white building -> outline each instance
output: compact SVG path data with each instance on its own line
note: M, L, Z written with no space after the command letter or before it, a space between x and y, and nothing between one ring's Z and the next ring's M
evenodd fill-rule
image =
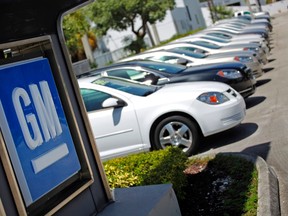
M206 27L205 21L201 10L201 6L198 0L176 0L176 8L171 11L167 11L167 13L164 21L155 23L156 28L149 26L154 39L156 36L156 44L158 43L157 38L157 34L158 34L160 42L169 39L173 36L178 34L182 34L187 32L193 30Z

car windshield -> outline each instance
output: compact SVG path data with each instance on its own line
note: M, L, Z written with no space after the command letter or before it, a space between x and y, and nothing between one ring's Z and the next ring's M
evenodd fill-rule
M174 48L169 50L175 53L182 54L183 54L187 56L194 57L192 58L197 58L201 59L206 57L208 55L206 55L202 53L189 51L190 50L186 50L179 48Z
M203 36L200 38L202 38L215 41L218 42L225 43L229 43L230 41L226 39L224 39L213 37L207 36Z
M204 41L194 41L189 43L197 45L212 49L219 49L222 47L218 45L216 45L216 44Z
M216 33L207 33L207 35L215 36L219 38L227 39L231 39L233 37L226 34Z
M142 84L137 82L132 82L128 80L120 79L109 77L102 77L93 81L92 83L99 85L100 85L115 89L128 93L138 96L146 96L151 94L158 90L158 89L162 87L159 86L149 85Z
M180 73L181 72L187 68L188 67L176 64L173 64L157 62L152 61L150 62L146 61L148 62L139 62L139 65L144 67L152 69L169 73L174 74Z

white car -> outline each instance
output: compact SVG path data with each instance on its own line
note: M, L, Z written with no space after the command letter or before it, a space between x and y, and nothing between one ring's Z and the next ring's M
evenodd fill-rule
M233 28L225 26L217 25L218 26L213 26L209 28L208 28L204 31L209 30L219 30L230 33L236 35L256 34L259 35L267 40L269 40L269 35L267 31L262 29L257 29L256 27L253 31L253 29L240 30L240 29L235 30L235 28Z
M126 155L132 153L147 151L151 149L162 149L168 146L176 146L181 148L189 155L194 154L199 143L200 136L207 136L227 130L240 124L244 118L246 109L244 100L242 96L229 86L223 83L213 82L192 82L172 84L161 86L147 85L123 79L108 77L86 77L78 79L78 82L81 93L88 115L100 155L103 160Z
M239 23L225 23L216 25L216 27L219 26L225 27L236 30L237 31L247 30L252 29L260 29L268 33L269 31L270 33L270 30L268 26L268 24L256 23L252 25L251 24L249 25L241 23L237 22Z
M192 52L205 54L207 59L230 57L230 59L225 58L227 59L224 61L233 61L238 59L239 62L242 58L240 57L244 57L249 55L254 56L261 62L265 65L268 61L267 56L263 51L263 50L256 47L248 47L250 46L244 47L226 48L225 46L211 45L209 48L209 45L205 46L201 46L196 44L194 44L187 42L179 42L177 43L171 43L151 49L145 52L147 52L165 50L170 51L174 49L180 49L190 51ZM248 62L241 62L246 64Z
M259 35L254 35L252 38L251 34L247 35L251 37L250 39L246 34L245 37L241 36L237 36L237 38L227 38L219 37L219 35L208 34L209 31L213 31L213 27L212 29L208 29L207 31L204 30L198 33L189 36L183 37L186 38L194 38L196 37L201 38L201 37L205 38L205 37L209 39L209 38L214 39L217 41L217 39L226 43L234 44L245 43L255 43L262 46L262 43L266 43L264 44L267 45L267 41L262 37Z
M178 42L183 41L181 42L186 41L190 42L201 41L210 42L218 45L219 46L226 46L231 47L235 46L242 47L253 46L253 45L257 46L262 49L268 56L269 54L269 48L266 43L262 42L256 43L251 41L251 42L243 40L233 41L229 39L222 39L218 37L210 35L200 36L194 35L196 36L191 36L182 38L177 40Z
M225 32L222 30L214 30L212 27L211 29L207 29L202 31L202 33L207 34L205 35L217 36L224 39L230 39L231 41L244 40L248 40L253 41L254 39L262 41L266 43L266 45L269 45L269 41L268 41L260 35L256 34L237 35L236 35L232 33Z
M237 11L235 12L234 13L234 17L243 16L247 15L253 17L255 17L265 15L269 17L270 17L270 13L267 11L260 11L251 13L250 11Z

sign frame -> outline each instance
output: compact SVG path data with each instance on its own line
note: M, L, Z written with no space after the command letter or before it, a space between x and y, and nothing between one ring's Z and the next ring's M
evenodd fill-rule
M5 216L6 216L5 210L3 205L2 202L1 197L0 199L0 215Z
M21 57L8 58L1 61L0 64L7 64L20 61L44 56L48 59L56 86L63 108L64 113L66 117L68 125L80 164L80 171L47 193L27 207L26 207L16 174L9 154L7 148L7 142L4 137L3 132L0 127L0 155L4 168L19 215L38 215L43 214L52 215L87 188L94 182L92 170L89 163L82 139L81 138L80 133L73 110L72 104L68 96L67 90L63 80L64 80L61 73L61 69L57 61L53 40L51 36L40 36L42 37L33 38L26 40L12 42L4 44L0 44L0 49L12 52L14 47L21 51ZM41 211L38 207L41 206ZM46 207L42 209L44 205Z

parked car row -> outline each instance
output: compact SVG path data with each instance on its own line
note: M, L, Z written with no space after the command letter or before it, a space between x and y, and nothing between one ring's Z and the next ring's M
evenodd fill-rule
M188 156L197 153L197 148L201 143L201 138L224 131L240 124L245 117L246 109L244 99L255 93L257 78L262 75L262 66L268 62L269 50L269 38L259 34L249 33L242 37L218 29L214 31L213 27L224 25L233 24L235 18L222 22L210 28L160 47L155 48L105 67L90 71L77 77L84 104L86 108L98 149L103 160L138 152L160 149L170 146L176 146L182 149ZM245 20L244 30L249 29L249 22L243 18L237 18ZM234 37L240 38L235 42ZM225 41L219 46L220 41ZM262 30L262 25L258 27Z

